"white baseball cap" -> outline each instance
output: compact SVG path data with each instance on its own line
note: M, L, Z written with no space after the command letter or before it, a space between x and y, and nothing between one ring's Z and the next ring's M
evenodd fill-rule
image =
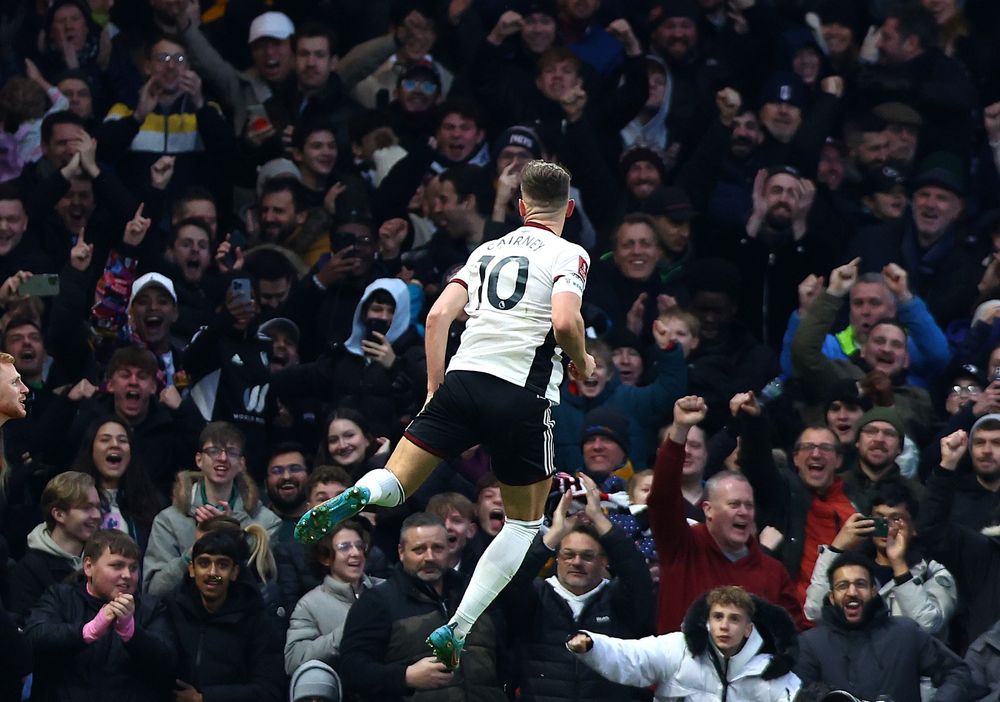
M295 31L294 25L289 17L282 12L264 12L255 18L250 26L248 43L252 44L260 38L272 38L280 40L285 40L292 36Z
M129 302L129 309L137 295L148 286L155 285L165 289L176 305L178 301L173 283L168 277L156 272L150 272L140 277L133 282Z

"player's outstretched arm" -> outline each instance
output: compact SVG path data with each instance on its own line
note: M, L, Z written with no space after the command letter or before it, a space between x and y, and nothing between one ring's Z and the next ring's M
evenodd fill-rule
M433 394L444 380L446 351L449 331L452 323L458 318L468 301L468 292L462 284L447 284L430 310L426 319L425 348L427 367L427 384L428 395Z

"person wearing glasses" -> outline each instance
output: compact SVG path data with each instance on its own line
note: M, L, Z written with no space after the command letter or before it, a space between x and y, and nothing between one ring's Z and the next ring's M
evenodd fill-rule
M277 537L277 543L288 543L293 541L293 532L295 524L308 508L304 486L310 471L303 449L299 444L288 442L272 446L265 475L265 490L269 507L282 522Z
M583 472L577 474L587 502L584 508L573 512L573 490L566 490L553 511L550 529L533 543L509 586L499 596L509 621L524 622L514 629L518 638L515 649L521 652L519 687L525 699L565 700L574 699L605 700L627 700L632 697L629 689L602 676L600 672L579 664L564 643L580 629L620 639L636 639L653 633L654 587L643 555L626 532L613 524L603 512L597 484ZM547 561L555 557L555 574L550 577L536 577Z
M927 492L919 481L904 476L898 462L904 447L904 424L896 407L882 407L876 406L866 412L859 421L855 444L857 451L857 466L844 472L842 476L847 486L861 494L857 505L861 511L866 512L879 485L892 480L905 484L919 502Z
M969 669L961 659L915 621L906 616L891 616L884 599L878 596L874 565L863 555L849 552L837 555L826 572L827 595L822 607L822 620L819 626L799 635L799 655L793 671L804 683L823 682L867 700L875 700L880 694L896 702L919 702L921 698L921 677L931 677L939 683L933 699L937 702L962 702L973 699Z
M370 538L368 529L354 519L340 524L327 536L309 549L307 557L316 572L324 572L322 583L303 595L292 612L284 650L285 670L290 675L307 660L319 660L332 666L338 662L341 641L348 612L361 595L385 580L365 574Z
M914 620L929 634L944 632L958 604L957 586L950 572L939 562L922 558L915 523L919 510L918 502L904 484L892 481L879 485L869 515L853 514L845 523L831 543L820 547L813 571L804 607L804 613L811 622L821 618L824 599L828 591L827 570L839 554L848 551L859 551L874 559L874 578L879 585L877 593L884 601L891 615L908 617Z
M201 433L195 459L198 470L179 472L174 488L173 504L159 513L154 520L143 564L143 591L158 595L169 593L181 583L191 561L191 547L195 541L197 526L206 520L219 515L231 515L244 527L253 522L263 527L271 540L275 539L282 522L271 510L261 504L257 486L246 474L244 435L234 425L224 422L211 422Z
M220 191L232 179L225 170L236 156L236 138L217 105L204 97L201 77L192 68L184 46L174 39L163 36L147 46L144 68L147 79L133 100L113 104L97 134L99 161L114 164L121 179L137 187L150 183L150 168L163 156L175 156L173 174L167 186L168 193L175 194L192 185L205 187L218 196L229 194Z
M740 465L757 498L757 524L761 529L770 526L784 537L777 543L769 543L772 553L782 561L792 577L798 602L804 603L820 545L831 543L842 525L856 512L863 495L859 488L847 485L837 473L843 462L842 446L834 430L824 425L807 426L799 435L792 447L791 456L794 472L779 467L772 456L771 433L766 412L752 391L735 394L729 404L740 441Z

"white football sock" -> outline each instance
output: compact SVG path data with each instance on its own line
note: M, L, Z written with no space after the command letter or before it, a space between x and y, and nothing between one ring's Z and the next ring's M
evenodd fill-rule
M370 492L369 504L382 506L393 507L400 505L406 499L400 482L392 472L384 468L378 468L367 473L358 480L356 486L366 487Z
M467 589L450 623L456 623L455 635L460 641L466 637L476 621L508 583L521 565L528 550L542 523L542 519L528 521L505 519L505 525L484 552L475 569Z

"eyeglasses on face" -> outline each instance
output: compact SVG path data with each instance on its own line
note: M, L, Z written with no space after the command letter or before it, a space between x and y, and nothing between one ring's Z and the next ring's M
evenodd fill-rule
M212 446L214 447L204 447L199 451L214 459L219 459L224 453L228 458L235 459L239 459L244 455L242 450L236 447L228 447L222 448Z
M157 63L166 64L174 63L179 66L184 65L187 60L185 54L181 53L172 54L163 52L154 55L154 59Z
M362 553L366 553L366 547L363 541L355 541L351 542L344 542L334 545L334 550L340 553L346 554L353 550L356 550Z
M404 79L401 83L404 90L411 92L419 89L420 91L429 96L434 95L437 90L437 84L428 80L420 81L413 79Z
M870 589L871 585L869 581L864 579L859 579L850 581L846 580L835 582L833 588L836 592L845 592L849 590L851 586L860 591L866 591Z
M797 445L796 450L800 452L810 453L815 450L818 450L823 453L836 453L837 447L831 443L817 443L805 442Z

